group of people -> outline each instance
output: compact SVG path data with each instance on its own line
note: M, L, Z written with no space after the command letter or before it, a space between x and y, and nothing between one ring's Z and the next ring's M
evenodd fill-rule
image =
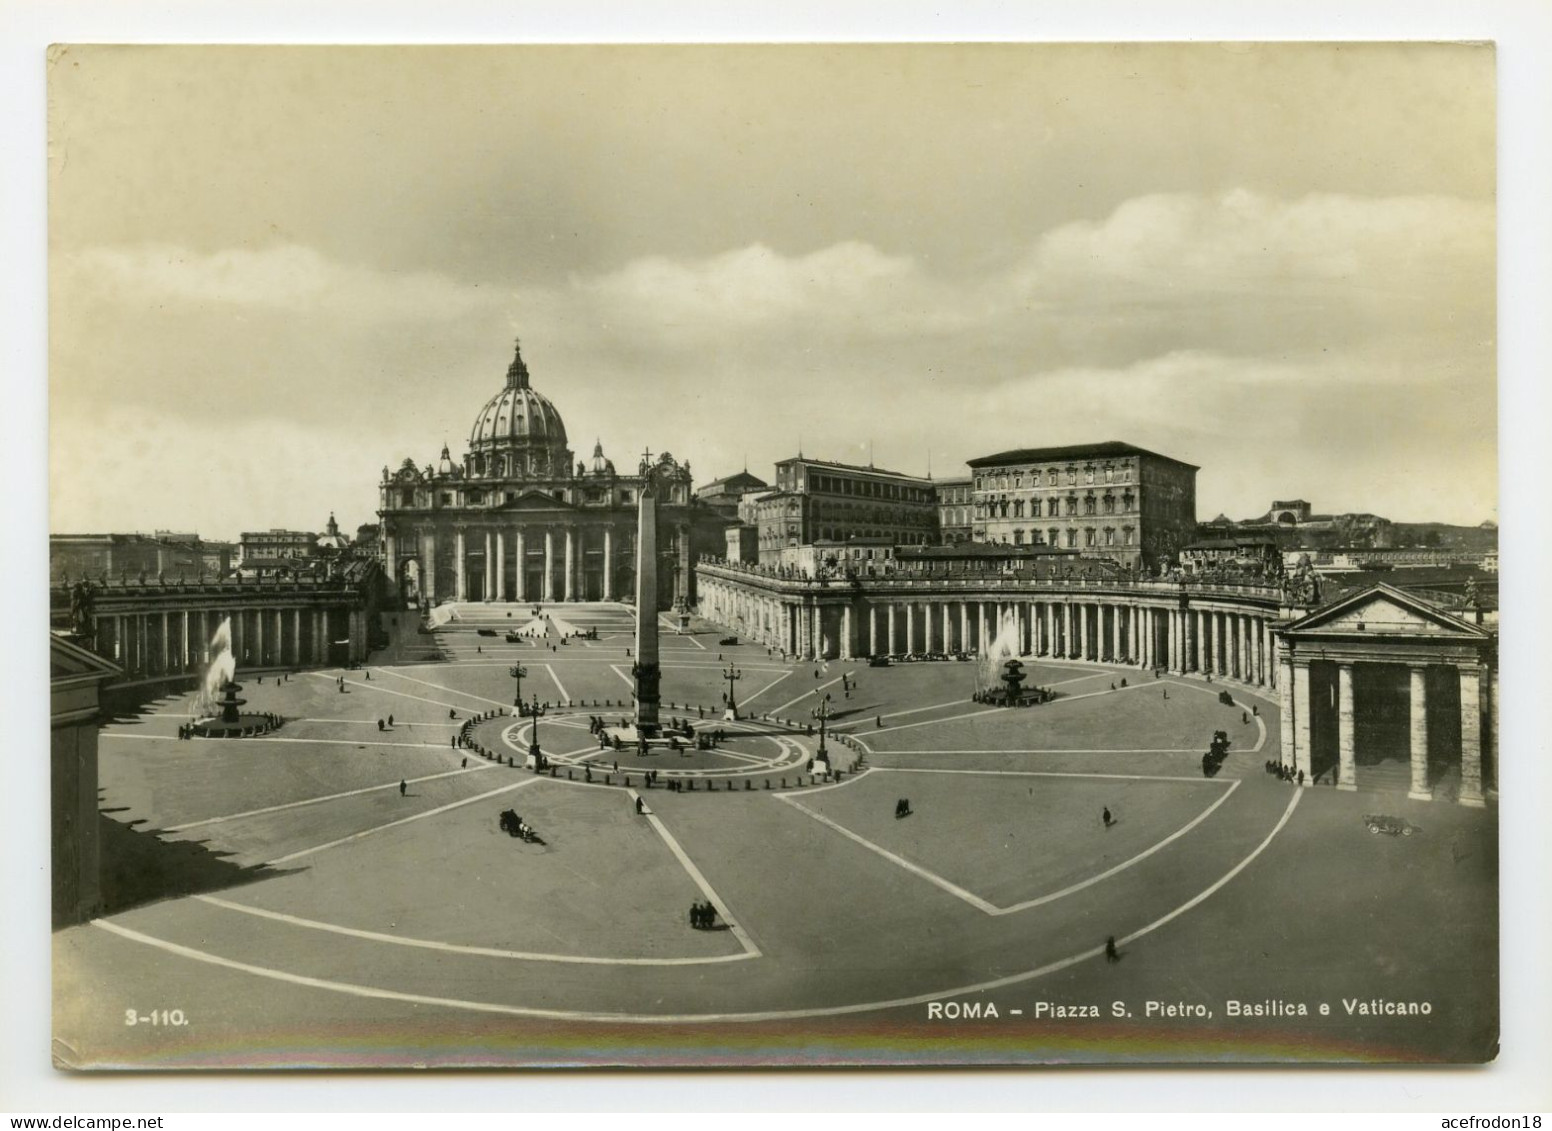
M711 902L709 900L702 902L698 901L692 904L689 914L689 922L693 929L710 929L714 927L717 919L717 911Z
M898 819L906 817L912 814L910 803L908 798L901 798L897 800L894 816Z
M394 723L394 717L390 714L386 719L380 718L377 721L377 727L380 732L393 728Z
M1214 735L1208 751L1202 756L1202 770L1204 777L1210 778L1214 777L1228 756L1230 744L1226 731L1218 730Z
M536 835L532 827L527 825L514 810L509 809L501 812L498 823L500 829L511 836L519 838L525 841L531 841Z
M1280 780L1302 786L1305 781L1305 773L1303 769L1296 769L1292 766L1286 765L1276 760L1268 760L1265 764L1266 772L1275 776Z

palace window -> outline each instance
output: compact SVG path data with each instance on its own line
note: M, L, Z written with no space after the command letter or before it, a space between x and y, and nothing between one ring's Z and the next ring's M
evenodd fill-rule
M1084 514L1090 516L1096 515L1096 500L1094 496L1090 495L1085 497L1084 504Z
M1115 470L1113 466L1107 466L1105 469L1105 481L1108 483L1114 483Z
M1115 498L1107 493L1103 500L1103 510L1105 514L1110 515L1115 514Z
M1091 528L1085 528L1084 533L1085 537L1084 541L1086 547L1092 547L1096 544L1095 535L1095 531Z
M1029 511L1030 517L1040 517L1041 509L1040 499L1036 498L1030 500L1029 507Z
M1068 548L1076 548L1077 544L1077 532L1075 528L1068 528L1066 532L1066 544Z
M1048 472L1048 486L1057 486L1059 483L1059 474L1057 470L1053 468Z
M1115 544L1115 529L1106 527L1104 531L1104 545L1111 546Z
M1065 513L1069 516L1076 516L1078 512L1078 504L1076 496L1068 496L1066 499L1066 508Z
M1127 546L1132 545L1133 528L1129 526L1123 528L1123 544Z
M1047 544L1054 548L1059 546L1059 530L1056 528L1049 528L1047 532Z
M1025 532L1021 529L1016 529L1013 533L1013 545L1023 545Z
M1013 518L1024 518L1024 504L1022 500L1015 500L1013 503Z
M415 494L413 489L401 491L401 506L406 507L415 507Z
M1068 485L1076 485L1077 481L1077 468L1068 468L1067 475L1067 479Z
M1092 466L1085 469L1085 482L1092 485L1095 481L1095 470Z

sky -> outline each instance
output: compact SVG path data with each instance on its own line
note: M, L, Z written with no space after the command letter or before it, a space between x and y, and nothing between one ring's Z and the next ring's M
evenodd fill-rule
M560 409L578 459L598 442L624 468L645 448L690 460L698 483L801 453L943 477L965 473L964 460L1010 448L1121 439L1198 465L1198 517L1252 518L1280 498L1307 498L1318 511L1470 524L1497 518L1494 61L1491 47L1414 43L1323 45L942 45L731 47L64 47L48 65L50 527L54 532L192 530L215 539L269 526L319 530L332 510L347 530L373 520L382 467L461 455L479 408L499 391L518 335L536 387Z

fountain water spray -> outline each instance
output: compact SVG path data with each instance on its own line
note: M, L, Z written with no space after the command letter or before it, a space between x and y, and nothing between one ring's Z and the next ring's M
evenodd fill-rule
M978 691L1001 686L1003 668L1006 660L1019 654L1020 638L1017 616L1011 608L1002 613L997 633L991 643L983 651L978 666Z
M201 715L212 715L219 709L222 690L226 684L233 681L235 676L235 658L232 652L232 643L230 618L224 618L217 628L210 641L212 653L211 661L205 672L196 702L196 712Z

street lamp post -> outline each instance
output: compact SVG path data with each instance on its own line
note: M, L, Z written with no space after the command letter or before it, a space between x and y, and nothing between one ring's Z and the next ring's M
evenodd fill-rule
M532 721L532 729L529 753L535 760L536 769L541 766L542 755L539 742L538 719L545 713L545 709L540 706L535 693L532 697L529 715Z
M514 708L521 708L521 679L528 674L527 669L520 664L514 664L509 670L509 674L515 679L516 683L514 698Z
M831 697L827 692L821 700L819 706L812 711L812 716L819 721L820 729L817 756L820 760L827 760L826 735L826 724L831 715L829 707Z
M736 720L738 717L734 691L736 682L742 678L742 672L731 662L723 673L723 677L728 680L729 686L727 697L727 709L732 719Z

